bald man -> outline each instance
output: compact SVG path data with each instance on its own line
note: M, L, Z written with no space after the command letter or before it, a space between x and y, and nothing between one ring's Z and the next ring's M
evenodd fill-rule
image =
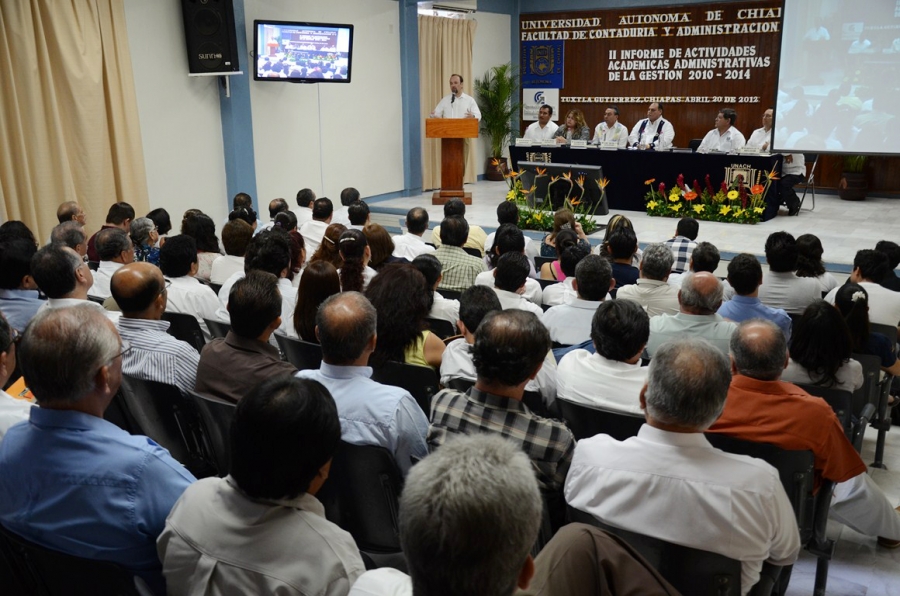
M59 205L56 215L60 224L70 221L74 221L83 226L85 225L85 213L81 206L75 201L66 201Z
M687 337L699 337L707 340L724 354L728 355L731 336L736 328L736 324L725 319L716 313L723 302L724 286L713 274L706 272L684 274L681 289L678 294L679 312L673 315L664 314L650 319L650 335L646 350L650 356L666 342Z
M111 293L123 313L116 326L122 339L131 345L131 349L123 353L122 368L123 374L142 379L172 385L186 391L194 389L199 358L198 352L188 344L175 338L166 332L171 323L160 319L167 305L167 284L159 268L145 261L125 265L114 273L111 280Z

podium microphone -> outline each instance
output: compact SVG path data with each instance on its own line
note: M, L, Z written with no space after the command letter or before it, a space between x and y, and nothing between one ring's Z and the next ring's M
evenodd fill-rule
M455 94L451 94L451 106L455 101Z

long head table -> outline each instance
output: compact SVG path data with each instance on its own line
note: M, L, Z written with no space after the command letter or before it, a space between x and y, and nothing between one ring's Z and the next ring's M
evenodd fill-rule
M513 168L517 170L519 161L540 161L584 165L600 165L603 169L603 175L611 181L606 189L610 209L645 211L644 197L649 188L645 183L648 179L653 178L671 188L679 174L684 174L685 184L692 185L695 178L703 186L705 177L708 173L714 188L718 189L726 177L726 168L748 168L764 172L771 171L773 167L780 173L783 158L780 154L758 155L699 154L695 153L622 150L603 150L595 148L543 147L519 147L511 146L509 150ZM762 220L768 220L776 216L780 202L780 184L771 184L766 195L766 207Z

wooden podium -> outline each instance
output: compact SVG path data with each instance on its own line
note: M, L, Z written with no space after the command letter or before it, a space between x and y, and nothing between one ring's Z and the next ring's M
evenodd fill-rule
M478 138L479 126L479 120L475 118L427 118L425 122L426 138L441 138L441 190L434 193L432 197L432 205L442 205L452 198L461 198L467 206L471 204L471 193L463 191L463 180L465 168L464 151L465 138Z

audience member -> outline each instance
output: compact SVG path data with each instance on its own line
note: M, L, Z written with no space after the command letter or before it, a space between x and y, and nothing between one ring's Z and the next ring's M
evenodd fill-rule
M631 264L638 247L633 228L623 227L621 229L611 234L608 240L609 257L611 258L613 275L616 282L616 289L636 283L639 276L639 269Z
M717 269L720 261L720 254L717 248L713 244L704 241L698 243L691 255L688 266L688 272L698 273L703 272L707 272L715 275ZM667 283L676 287L680 288L685 275L673 273L669 275ZM727 281L723 283L723 300L730 300L734 295L734 290Z
M673 254L674 250L661 243L655 243L647 246L643 253L639 270L639 277L635 284L623 286L617 291L616 298L633 300L642 306L650 317L666 314L674 315L679 312L678 293L678 288L667 283L669 277L673 267Z
M308 188L303 188L297 192L296 199L297 207L292 209L297 218L299 227L307 222L312 220L313 216L313 204L316 199L315 192Z
M851 358L853 344L848 326L838 310L823 300L818 300L809 305L795 324L789 346L790 357L787 365L781 375L781 379L786 382L820 386L844 390L852 392L862 387L864 380L862 367L859 362Z
M696 239L699 232L699 224L697 220L691 217L683 217L677 224L675 236L664 243L671 251L673 256L672 273L683 273L687 272L693 250L697 247Z
M199 279L209 283L212 265L215 260L221 256L218 238L215 233L215 225L212 219L203 213L186 218L182 225L181 234L192 237L196 243L198 268L195 276Z
M407 259L393 256L394 246L393 241L390 235L384 227L378 224L369 224L361 228L367 239L367 242L371 250L371 258L369 266L376 271L380 271L385 265L396 263L410 263Z
M150 211L146 216L154 222L160 239L164 238L172 230L171 217L165 208L157 208Z
M896 275L895 271L900 263L900 245L890 241L882 240L875 245L875 250L885 255L888 259L888 270L885 276L879 284L884 287L893 291L900 291L900 278Z
M491 239L491 244L485 259L486 264L490 269L477 275L475 281L476 285L494 286L494 270L500 257L508 252L517 252L525 254L525 238L522 232L516 225L509 223L503 223ZM528 277L525 281L523 296L539 307L542 300L542 289L536 278L532 260L528 257L527 262L529 269Z
M195 388L197 392L210 395L233 402L238 402L262 382L278 375L296 373L296 367L281 360L278 349L269 343L271 334L282 325L283 302L277 277L262 270L250 269L245 276L235 282L230 291L227 306L231 321L231 329L225 338L216 338L204 346L199 361ZM274 232L270 231L260 234L257 238Z
M571 233L565 231L557 237L557 247L561 249L557 261L545 265L553 274L557 274L557 263L558 267L560 282L555 284L549 284L542 290L542 305L547 306L561 305L577 297L575 286L575 274L577 267L584 258L592 253L581 244L569 242L565 237Z
M332 223L340 223L349 229L351 226L351 222L349 218L349 207L356 202L360 200L360 195L359 191L351 187L343 189L340 196L341 208L334 211L332 219Z
M810 303L821 298L821 292L818 279L812 278L802 278L797 276L795 272L798 266L799 252L796 240L791 234L782 231L772 233L767 239L765 246L765 255L770 271L759 288L758 296L761 301L768 306L785 310L789 314L801 314Z
M133 436L102 418L119 387L121 376L121 355L129 349L120 339L113 325L97 309L87 305L41 311L34 317L18 347L19 364L39 407L31 409L29 422L11 427L0 444L0 521L6 529L40 546L83 558L111 561L142 577L156 594L166 593L155 542L175 501L195 478L164 449L145 436Z
M442 242L433 254L442 264L442 280L438 288L442 289L460 292L473 285L478 274L487 269L481 259L467 253L462 248L469 233L469 225L463 217L457 216L451 216L444 219L439 227Z
M514 201L507 200L503 200L498 206L496 210L498 224L498 228L497 232L493 232L486 237L485 244L485 248L486 258L493 253L494 240L499 228L506 224L512 224L518 228L519 218L519 211L518 207ZM525 254L532 259L540 254L540 244L532 242L531 238L523 234ZM532 277L537 277L536 273L532 272Z
M541 320L550 333L551 341L564 345L574 345L589 341L594 313L603 301L614 284L611 268L608 261L597 255L587 255L577 266L571 279L575 295L569 297L561 304L551 307L541 315ZM580 250L576 247L572 250Z
M159 262L159 249L156 245L159 239L155 223L150 219L146 217L142 217L134 220L131 226L130 235L134 249L134 260L138 262L147 262L158 266Z
M638 397L647 379L648 367L641 367L641 356L649 338L649 316L638 303L631 300L618 298L600 304L593 316L590 326L590 337L595 353L582 349L575 349L564 356L557 366L557 397L565 401L635 414L644 414ZM605 262L600 256L592 256Z
M182 234L168 239L160 252L160 268L168 283L167 288L166 312L191 315L196 318L206 340L211 340L212 336L204 319L228 321L228 316L222 309L214 290L207 285L200 282L196 277L198 269L198 253L194 239L190 235Z
M82 258L86 258L87 252L87 237L84 231L84 227L76 221L68 221L55 226L51 232L50 242L62 244L71 248L77 252Z
M550 349L550 335L534 313L517 310L510 310L487 314L477 328L471 352L477 375L475 385L466 392L444 389L432 398L432 425L428 440L431 447L441 447L453 434L495 433L517 443L531 458L541 485L552 492L560 490L569 466L574 445L573 435L561 422L536 416L522 402L526 384L537 376Z
M823 248L819 238L811 234L804 234L796 238L798 257L796 275L800 277L815 278L819 285L819 290L824 294L838 286L838 282L830 273L826 271L822 260Z
M494 278L494 290L497 294L503 310L516 309L532 312L539 317L544 313L541 307L527 299L524 295L529 269L529 259L523 252L514 251L506 253L498 259L496 268L491 271Z
M429 218L428 213L424 208L414 207L406 214L406 224L407 232L393 237L394 248L393 256L411 261L419 255L434 252L435 247L425 243L423 236L429 225Z
M540 271L540 278L547 280L556 280L562 282L566 280L568 276L562 269L561 264L562 255L569 249L580 247L576 233L569 229L563 229L558 233L554 239L554 247L556 260L542 265ZM582 250L572 253L572 255L584 256L585 252L582 245Z
M59 224L60 224L70 221L74 221L83 227L85 224L85 212L78 202L74 201L67 201L62 203L58 206L56 214Z
M448 386L454 378L474 385L477 375L472 353L476 331L481 322L489 312L503 310L495 291L485 286L473 286L462 293L460 300L459 320L455 323L462 337L449 342L444 352L440 369L441 385ZM536 377L528 381L524 391L540 394L542 401L548 409L553 407L556 395L556 362L551 352L548 352Z
M347 211L350 228L361 230L369 224L370 220L370 211L368 206L364 201L356 200L347 207Z
M839 288L835 296L835 306L844 318L849 330L852 344L852 351L856 353L874 355L880 357L882 370L894 376L900 376L900 361L895 353L896 338L889 338L881 333L871 332L868 314L868 293L859 284L848 282Z
M45 302L40 297L37 284L32 276L31 261L37 250L35 243L19 238L8 238L0 241L0 311L11 326L19 332L24 331L26 325Z
M245 264L245 255L250 241L253 236L253 230L251 226L241 219L235 219L225 224L222 230L222 242L226 253L220 256L213 261L210 274L210 283L221 285L230 277L236 273L243 272Z
M167 333L170 323L160 319L166 308L168 286L159 268L149 263L133 263L121 267L113 276L111 282L111 293L122 313L117 322L117 328L123 341L130 345L130 349L122 354L122 373L137 378L172 385L184 391L193 390L199 361L199 354L190 344L179 340Z
M89 260L96 262L103 260L95 246L96 241L101 231L110 228L118 228L122 230L126 233L130 231L130 225L135 216L134 208L129 204L125 202L117 202L110 206L105 222L99 231L92 235L88 241L87 253Z
M356 229L348 229L341 236L338 242L339 251L343 262L338 271L341 281L342 291L353 291L360 292L364 291L376 274L375 270L368 266L371 258L371 249L364 233Z
M18 399L7 393L3 389L9 382L16 368L16 347L21 337L18 331L11 327L4 316L0 313L0 366L0 443L10 427L29 419L32 403L24 399Z
M228 478L205 478L188 488L173 508L157 544L169 593L215 592L224 593L319 594L346 594L365 568L352 536L325 518L325 509L315 496L328 477L332 458L340 445L341 429L334 400L320 383L283 376L266 380L238 403L231 428L231 469Z
M666 342L687 337L700 337L707 340L724 354L728 354L731 336L736 328L736 324L716 314L722 303L723 291L722 283L714 276L707 272L685 274L681 289L677 295L681 311L674 315L662 315L650 318L650 335L647 347L648 356L654 357L656 351Z
M553 230L541 240L539 255L543 257L558 257L559 251L556 245L557 236L564 230L575 232L578 243L588 250L592 249L589 242L583 231L580 223L576 221L573 212L565 208L555 212L554 217Z
M343 264L343 260L340 254L339 245L339 241L342 234L349 229L342 224L333 223L328 225L318 248L310 258L309 263L320 261L325 261L331 263L336 269L340 269Z
M3 223L0 227L0 242L15 238L27 240L36 246L38 245L33 233L22 221L12 220Z
M728 266L728 275L727 279L735 294L731 299L723 303L717 313L724 318L737 323L756 318L770 320L781 328L786 338L790 342L792 322L790 316L782 309L769 307L762 303L758 297L759 289L763 281L763 274L761 265L754 255L746 253L741 253L731 260Z
M72 249L58 244L49 244L38 250L31 262L32 275L41 290L48 298L47 303L38 312L51 308L61 308L86 304L104 314L114 322L121 316L121 312L107 311L99 304L88 300L88 291L93 285L93 274L87 263Z
M231 211L228 216L228 221L242 220L249 225L255 234L258 229L259 221L258 221L256 212L250 207L238 207Z
M304 239L305 244L308 253L315 254L323 240L326 229L332 221L333 209L332 201L325 197L315 200L312 213L312 219L304 223L300 226L299 230Z
M301 370L296 376L318 381L326 387L335 399L341 421L343 441L358 445L377 445L387 448L404 474L411 468L414 459L421 459L427 454L426 437L428 430L428 420L412 396L404 389L371 381L372 370L367 364L376 346L377 315L374 306L359 292L344 292L329 298L320 306L316 320L316 332L322 348L323 361L319 370Z
M93 275L93 285L87 293L91 296L104 299L110 297L110 280L113 274L124 265L134 261L134 246L126 231L116 227L106 227L94 235L97 254L100 260L98 268Z
M578 442L565 488L568 505L596 516L601 522L677 544L712 551L742 562L741 594L747 594L758 581L763 562L790 566L799 555L800 539L795 514L775 469L760 459L726 453L712 447L703 434L717 419L725 406L731 374L727 357L707 342L697 338L670 342L660 349L649 366L648 380L639 395L647 420L636 437L620 442L603 433ZM712 483L720 489L709 490Z
M831 518L863 534L879 537L878 544L890 548L900 547L900 516L867 473L865 465L846 436L833 410L823 399L809 395L799 387L779 380L788 359L784 336L772 322L761 320L743 322L732 338L731 352L733 376L724 413L709 430L747 440L773 444L784 449L813 451L817 488L822 478L836 482L830 513Z
M883 279L888 271L888 263L887 258L883 253L867 249L858 251L854 257L853 268L849 281L857 284L864 288L868 294L869 316L872 323L893 326L897 326L900 321L900 293L892 291L882 286L878 282ZM837 287L826 295L825 300L834 305Z
M463 243L457 246L478 249L483 257L485 251L485 242L487 235L481 227L467 223L466 237ZM466 207L464 202L459 198L452 198L444 204L443 210L444 214L444 220L453 217L457 217L465 222L465 215ZM432 230L432 242L436 248L440 248L442 244L447 242L443 238L441 232L443 223Z
M315 331L315 321L318 308L328 297L340 293L340 280L336 268L326 261L316 261L307 266L303 273L298 289L296 306L294 311L293 320L294 329L299 339L313 343L318 343Z
M270 218L269 222L263 224L259 229L260 232L271 229L275 224L275 219L277 215L283 212L289 211L289 206L286 200L282 198L277 198L270 201L268 206L268 210Z
M459 300L444 298L437 290L442 278L442 264L433 254L425 253L414 258L411 264L424 276L432 297L432 308L428 314L428 318L443 320L447 321L454 325L459 318Z

